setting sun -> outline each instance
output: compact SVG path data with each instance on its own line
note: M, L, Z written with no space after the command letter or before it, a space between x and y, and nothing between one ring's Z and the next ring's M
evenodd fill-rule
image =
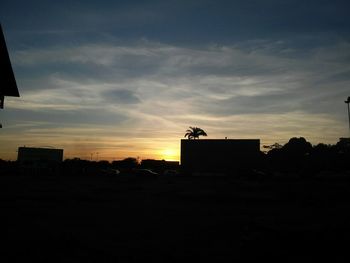
M11 74L18 86L20 97L10 97L18 92L7 93L8 84L1 71L0 88L0 109L0 160L16 160L18 146L51 147L64 149L64 159L78 158L93 161L112 161L126 158L180 160L180 139L204 139L198 130L188 137L188 130L199 127L204 129L208 139L233 138L241 139L259 138L262 145L285 144L292 137L304 137L313 144L335 144L339 138L349 137L347 111L344 102L349 96L350 77L348 73L350 52L350 18L345 11L349 9L346 1L307 1L315 4L296 5L290 0L287 8L278 1L253 1L252 8L247 8L246 1L193 1L197 4L187 4L188 1L169 1L173 4L160 4L156 1L89 1L89 6L83 1L59 1L59 9L55 4L40 5L40 15L35 4L26 7L26 17L18 6L22 1L0 1L1 25L4 43L0 48L5 50L3 61L10 59ZM280 21L281 13L286 11L282 26ZM75 12L64 12L73 8ZM295 24L295 13L299 20Z
M169 161L179 160L179 155L178 151L177 151L174 149L169 148L167 149L162 150L160 154L161 154L162 159Z

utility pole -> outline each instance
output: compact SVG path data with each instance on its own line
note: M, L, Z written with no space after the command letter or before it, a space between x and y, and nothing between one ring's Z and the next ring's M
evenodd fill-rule
M349 106L350 102L350 98L349 96L345 102L347 104L348 112L349 126L349 133L350 131L350 107Z

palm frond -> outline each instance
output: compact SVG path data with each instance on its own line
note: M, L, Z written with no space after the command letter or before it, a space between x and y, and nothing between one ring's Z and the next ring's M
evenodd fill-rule
M184 137L188 137L188 139L195 139L200 137L198 136L207 136L206 132L202 129L198 127L192 127L190 126L188 130L187 129Z

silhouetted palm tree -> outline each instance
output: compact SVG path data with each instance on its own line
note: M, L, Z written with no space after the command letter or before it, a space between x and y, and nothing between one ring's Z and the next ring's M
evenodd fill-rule
M185 136L183 137L188 137L188 139L197 139L195 138L199 139L199 136L207 136L207 134L203 129L196 127L188 127L191 128L187 130Z

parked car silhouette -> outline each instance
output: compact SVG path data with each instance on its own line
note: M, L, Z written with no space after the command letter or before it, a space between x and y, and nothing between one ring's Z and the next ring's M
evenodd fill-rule
M179 175L179 172L176 170L165 170L163 174L163 175L170 176L174 176Z
M121 173L118 169L114 169L109 168L105 169L101 169L100 172L101 175L119 175Z
M155 177L159 175L159 174L149 169L134 169L132 172L132 174L138 176L142 176Z

